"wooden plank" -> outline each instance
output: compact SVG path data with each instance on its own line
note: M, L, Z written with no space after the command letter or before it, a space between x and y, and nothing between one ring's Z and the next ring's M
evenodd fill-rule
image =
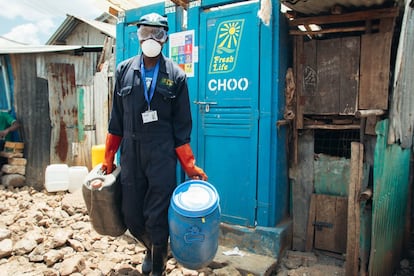
M341 47L341 40L339 37L338 39L320 40L317 44L317 96L313 102L315 110L313 111L319 114L338 114L339 108L340 85L339 84L341 68L340 54L338 52Z
M360 36L356 37L346 37L341 39L340 66L340 73L339 114L346 115L354 114L357 108L356 105L359 86L359 72L360 50Z
M366 26L360 26L358 27L348 27L334 28L324 29L315 31L311 31L305 30L307 31L295 30L290 30L289 33L291 35L312 35L325 34L338 33L355 32L359 31L360 32L366 32L367 30ZM378 25L374 25L373 27L372 25L372 30L378 30L379 26Z
M360 209L359 196L361 191L363 172L363 144L352 141L351 146L350 181L349 185L348 208L347 240L346 253L346 263L345 268L346 276L351 276L358 275L359 262L360 232Z
M314 181L313 169L314 163L314 135L313 131L308 130L301 133L303 134L299 136L298 151L298 164L296 167L296 174L293 179L292 186L292 215L293 227L292 248L293 250L304 251L306 244L306 235L307 223L309 215L309 209L311 197L314 189L313 185Z
M361 46L360 79L359 99L358 108L361 109L379 109L388 110L388 93L389 83L390 61L391 43L392 33L378 33L374 34L362 35Z
M296 129L303 129L303 99L302 101L303 96L303 92L304 72L304 44L303 37L295 37L296 63L296 72L294 72L297 79L296 84L296 89L297 87L296 94L296 115L295 119L296 123Z
M335 232L335 236L336 252L342 253L346 253L347 239L347 228L348 198L346 197L336 197L336 206L335 227L336 231Z
M303 128L303 108L299 105L299 101L302 89L302 82L303 78L302 69L302 63L301 63L303 51L303 37L294 37L294 49L293 59L294 57L293 72L294 76L296 79L296 92L294 96L294 100L295 112L296 115L294 119L293 130L293 136L292 141L293 145L293 149L292 153L293 157L292 159L295 166L298 164L298 129Z
M347 197L332 196L319 194L316 199L316 215L315 222L324 224L328 227L321 227L315 226L315 249L327 250L333 252L342 253L346 253L346 235L347 213Z
M310 124L304 126L304 129L320 129L333 130L337 130L356 129L360 129L360 125L354 125L356 124L348 125L342 125L324 124L318 124L314 125Z
M380 120L377 116L370 116L368 117L367 118L365 128L365 134L372 135L376 136L376 132L375 130L377 122Z
M355 113L355 117L358 118L368 117L375 116L380 116L386 113L384 112L386 111L379 109L375 109L373 110L359 110L356 112Z
M312 251L314 244L314 232L315 234L314 228L314 224L316 216L316 208L317 196L316 194L312 194L310 202L309 212L307 228L306 236L306 240L305 251L309 252Z
M331 227L321 227L315 226L315 243L314 247L317 249L321 249L331 251L335 251L335 232L334 234L335 228L334 222L335 214L335 197L331 196L323 195L317 195L316 206L316 223L324 223L332 225Z
M304 56L302 72L303 72L303 84L301 96L302 101L300 103L303 109L303 114L313 114L318 111L314 103L317 103L317 62L316 58L317 54L317 44L316 40L312 40L304 43L303 56Z
M394 7L396 8L391 8L372 10L349 13L337 15L332 15L312 17L300 18L288 21L290 26L294 26L314 24L320 25L332 23L338 23L351 22L356 21L377 19L386 18L394 18L398 16L398 7Z
M394 31L395 23L395 18L384 18L380 20L379 28L380 32L392 32Z

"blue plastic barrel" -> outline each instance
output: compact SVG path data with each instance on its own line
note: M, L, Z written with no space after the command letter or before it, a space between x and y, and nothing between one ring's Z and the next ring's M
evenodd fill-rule
M171 199L168 216L170 236L170 245L172 253L177 262L189 269L199 269L209 264L214 258L218 248L220 216L219 196L213 185L205 181L199 180L190 180L179 185L174 191Z

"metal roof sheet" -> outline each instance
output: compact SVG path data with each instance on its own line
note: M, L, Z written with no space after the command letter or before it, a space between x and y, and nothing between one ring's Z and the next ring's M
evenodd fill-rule
M25 43L21 43L5 37L1 36L0 37L0 47L10 47L26 45Z
M67 17L64 21L56 31L49 39L46 43L48 45L53 45L56 41L60 41L64 40L74 30L76 26L82 22L87 24L111 37L116 38L116 27L115 25L95 20L90 20L86 19L76 16L71 15L67 15Z

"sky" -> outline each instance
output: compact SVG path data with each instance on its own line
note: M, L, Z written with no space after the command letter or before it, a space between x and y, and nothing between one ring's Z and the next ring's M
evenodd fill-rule
M95 19L108 9L104 6L105 0L0 0L0 36L19 42L34 45L41 45L46 43L47 41L63 22L68 14L81 17L87 19Z

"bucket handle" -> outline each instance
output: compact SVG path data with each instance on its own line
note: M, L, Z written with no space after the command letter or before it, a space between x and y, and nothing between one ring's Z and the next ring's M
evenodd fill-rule
M184 241L187 243L199 242L203 242L205 238L205 235L201 233L199 227L195 226L190 227L184 235Z
M99 180L103 182L104 184L105 180L103 177L96 177L91 179L90 179L86 181L86 185L87 187L92 189L93 190L100 190L102 189L104 185L101 186L97 188L93 187L92 187L91 183L96 180Z

